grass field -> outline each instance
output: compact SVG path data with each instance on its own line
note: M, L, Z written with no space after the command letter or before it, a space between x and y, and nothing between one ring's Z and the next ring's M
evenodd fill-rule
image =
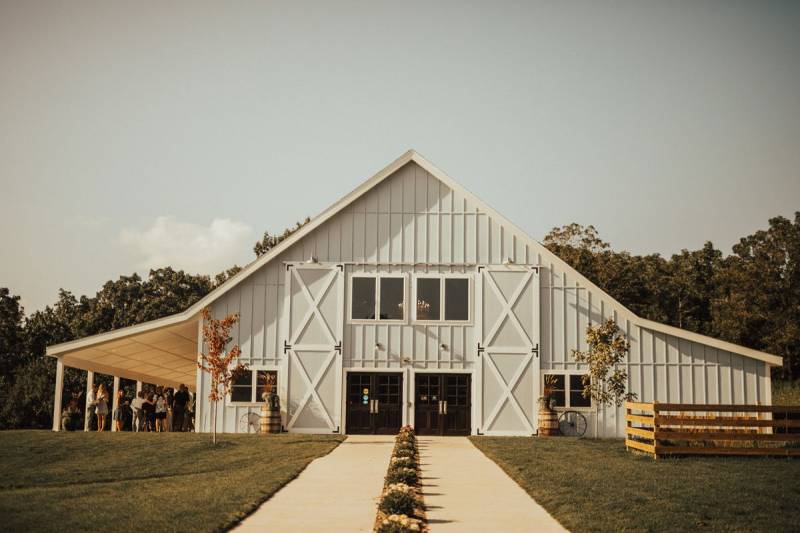
M216 531L237 522L294 477L313 459L328 453L345 437L286 434L263 437L255 435L222 435L216 448L208 435L185 433L83 433L36 431L6 431L0 434L0 529L7 531Z
M691 530L726 531L797 531L800 526L800 460L781 458L686 458L654 459L627 452L621 440L470 437L474 444L498 464L559 521L571 531L684 531Z

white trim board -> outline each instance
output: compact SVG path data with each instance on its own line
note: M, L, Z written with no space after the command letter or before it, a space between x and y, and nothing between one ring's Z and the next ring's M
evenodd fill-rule
M179 323L197 318L203 309L235 287L254 272L274 259L384 180L408 163L414 162L451 189L458 191L467 199L490 216L528 240L528 244L535 248L537 253L561 269L574 275L580 282L581 286L603 294L615 305L618 318L627 319L634 325L667 333L674 336L716 347L777 366L782 364L782 357L650 321L639 317L586 278L512 222L467 190L453 179L414 150L409 150L398 158L319 214L271 250L254 261L185 311L168 317L135 326L48 347L46 355L55 356L95 344Z

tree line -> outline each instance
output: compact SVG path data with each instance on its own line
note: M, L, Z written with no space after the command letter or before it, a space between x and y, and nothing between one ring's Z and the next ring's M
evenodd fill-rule
M194 275L167 267L150 270L147 278L134 274L106 282L94 297L84 296L78 297L63 289L59 290L57 302L26 316L18 295L12 294L9 288L0 287L0 428L15 428L26 427L45 428L51 426L55 377L55 359L44 356L47 346L113 330L160 318L183 311L241 270L240 266L234 266L214 276ZM277 234L265 233L252 249L256 257L260 257L308 222L308 218ZM84 391L86 386L86 373L75 369L65 368L64 391ZM110 376L96 375L95 382L104 382L110 391L113 381Z
M614 251L593 226L572 224L551 230L544 238L543 244L635 313L643 317L778 355L785 359L779 377L800 379L800 211L791 220L781 216L770 219L767 228L741 238L727 257L709 242L697 250L684 250L667 258L657 254L637 255L624 251ZM151 270L146 279L134 274L106 282L94 296L76 297L62 288L55 303L26 316L17 297L7 288L0 288L0 427L50 427L56 361L43 355L47 346L148 321L185 310L241 269L235 266L215 276L193 275L167 267ZM276 235L266 233L253 247L257 258L307 223L308 219ZM65 391L85 391L86 372L66 369Z
M607 242L603 241L594 227L574 224L553 229L544 239L545 246L639 316L784 357L784 363L779 378L800 378L800 212L796 212L793 220L780 216L770 219L767 228L742 238L732 247L732 253L726 256L709 241L699 250L684 250L667 258L658 254L636 255L623 251L614 251Z

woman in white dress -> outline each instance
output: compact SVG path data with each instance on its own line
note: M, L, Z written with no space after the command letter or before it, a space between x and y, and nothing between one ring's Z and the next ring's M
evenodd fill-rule
M101 383L98 388L96 400L96 413L98 420L98 427L97 431L100 432L104 431L106 417L109 411L108 406L108 402L109 396L104 384Z
M156 431L161 432L166 430L167 406L167 401L162 387L160 387L156 390L157 394L155 403L156 425Z

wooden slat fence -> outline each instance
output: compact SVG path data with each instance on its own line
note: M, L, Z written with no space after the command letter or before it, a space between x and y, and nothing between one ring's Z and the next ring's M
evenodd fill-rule
M626 447L647 453L657 457L668 455L723 455L800 456L800 406L724 405L626 402Z

